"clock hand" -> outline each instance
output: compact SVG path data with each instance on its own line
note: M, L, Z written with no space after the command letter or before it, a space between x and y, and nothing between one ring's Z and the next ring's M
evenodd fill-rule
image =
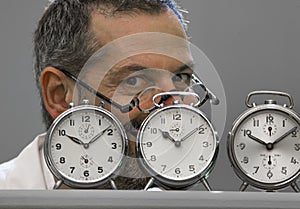
M295 127L293 128L278 138L272 143L274 145L281 141L282 140L293 132L296 131L297 127Z
M192 135L198 130L199 130L199 127L196 128L190 132L186 135L180 140L181 142L184 141Z
M84 162L85 163L87 164L89 160L83 156L81 156L81 158Z
M163 137L170 140L174 143L176 147L180 147L181 145L181 141L180 140L178 141L173 138L169 133L170 132L164 131L163 131L160 129L159 129L162 133Z
M272 127L268 127L269 135L272 136Z
M168 139L173 142L175 143L177 141L169 134L170 133L166 131L162 131L161 129L158 130L162 133L163 137L163 138Z
M77 138L66 134L66 136L74 142L81 145L85 145L85 143L81 141L81 140Z
M88 133L89 132L90 124L88 126L84 131L86 133Z
M181 130L178 128L174 129L170 129L170 131L174 131L179 132Z
M267 146L267 143L258 138L254 136L250 133L246 134L248 135L248 137L261 144Z
M268 164L271 165L272 163L270 154L269 157Z
M111 126L110 124L108 127L101 132L99 133L89 141L88 145L89 143L89 145L93 143L99 139Z

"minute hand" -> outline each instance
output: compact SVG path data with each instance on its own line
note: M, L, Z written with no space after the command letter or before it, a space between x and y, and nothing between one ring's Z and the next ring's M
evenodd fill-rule
M186 135L180 140L181 142L184 141L192 135L198 130L199 130L199 127L196 128L190 132Z
M293 128L278 138L273 142L273 145L277 144L279 142L289 135L293 132L296 131L297 127L295 127Z
M88 145L89 143L89 145L93 143L101 137L111 126L112 125L109 126L101 132L99 133L89 141Z

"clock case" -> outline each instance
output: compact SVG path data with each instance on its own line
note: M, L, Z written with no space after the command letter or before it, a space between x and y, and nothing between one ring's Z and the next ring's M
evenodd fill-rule
M231 163L234 170L237 175L243 182L239 190L241 191L245 191L249 184L257 188L267 191L272 191L282 189L290 185L295 192L300 192L300 190L296 183L296 181L300 174L300 170L288 179L287 180L275 183L265 183L257 181L251 178L248 174L244 173L240 167L234 154L234 139L237 131L242 122L250 116L261 111L269 110L274 111L278 111L288 115L290 117L297 121L300 127L300 119L296 112L295 113L292 109L294 105L292 97L288 94L283 92L271 91L254 91L249 94L246 99L246 106L250 108L243 112L234 122L231 130L228 135L227 144L227 152ZM254 103L250 103L251 97L257 95L274 95L286 97L289 99L290 104L288 105L284 104L280 105L274 100L266 100L264 104L258 105Z
M108 175L104 178L99 180L92 183L82 183L74 181L69 179L57 169L53 160L50 153L51 147L51 138L53 134L55 127L64 119L72 115L75 111L79 111L88 110L97 111L108 116L113 121L120 131L123 138L123 156L127 156L128 150L128 139L123 127L117 118L113 114L101 107L94 106L87 103L89 103L86 99L82 105L75 107L73 103L70 104L70 109L67 110L54 120L47 133L46 138L44 144L44 155L47 166L58 181L55 184L53 189L59 189L63 183L64 184L72 188L79 189L87 189L96 188L108 182L109 181L113 189L118 189L113 180L116 176L123 166L125 160L121 160L115 170Z
M154 117L159 113L166 110L171 109L180 109L185 108L195 112L201 116L209 125L212 131L214 139L215 144L214 145L215 148L213 152L214 152L210 162L204 170L191 178L183 180L172 180L164 177L152 169L144 158L141 149L141 141L137 140L137 146L136 144L138 158L139 158L138 162L141 168L147 173L151 175L150 179L144 190L146 190L152 186L152 185L156 185L163 189L169 190L176 189L187 189L194 185L198 183L202 183L207 190L211 192L211 188L207 180L208 177L215 164L217 157L219 149L219 140L216 132L213 126L209 120L202 111L197 108L188 105L182 104L177 104L176 101L173 105L169 106L163 107L150 114L144 121L141 127L142 127L138 133L138 138L139 140L141 135L145 129L145 125Z

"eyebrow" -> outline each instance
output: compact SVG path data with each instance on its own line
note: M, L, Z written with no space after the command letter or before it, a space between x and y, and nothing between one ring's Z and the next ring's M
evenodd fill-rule
M148 67L140 65L134 64L130 65L124 66L123 67L113 68L111 73L115 74L118 73L118 74L124 72L137 72L141 70L147 69Z
M130 74L143 70L147 69L147 67L135 64L130 65L124 66L122 67L112 68L107 75L106 79L111 81L117 79L122 79L120 78L127 77L129 73Z
M181 72L187 69L191 69L193 72L193 69L195 65L196 64L192 61L190 62L186 64L185 64L179 68L178 69L176 72Z
M136 64L131 64L133 65L123 66L125 67L116 68L112 69L110 78L112 76L119 75L123 73L125 73L132 72L132 73L147 69L151 69L151 68L144 66ZM195 63L192 61L188 63L183 65L174 72L179 73L187 69L193 69Z

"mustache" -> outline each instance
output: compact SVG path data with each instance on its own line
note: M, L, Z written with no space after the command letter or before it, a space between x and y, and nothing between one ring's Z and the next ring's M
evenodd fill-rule
M125 158L124 166L123 164L122 168L123 167L118 175L115 180L116 186L117 184L118 189L125 190L143 190L147 184L150 178L149 174L146 173L144 169L141 168L138 161L139 161L138 156L137 157L135 152L135 154L131 153L127 153L130 155ZM136 117L132 119L124 125L126 132L132 135L134 140L137 140L137 136L143 122L147 116L149 114L142 114L138 116L140 117ZM132 152L132 147L128 150Z

